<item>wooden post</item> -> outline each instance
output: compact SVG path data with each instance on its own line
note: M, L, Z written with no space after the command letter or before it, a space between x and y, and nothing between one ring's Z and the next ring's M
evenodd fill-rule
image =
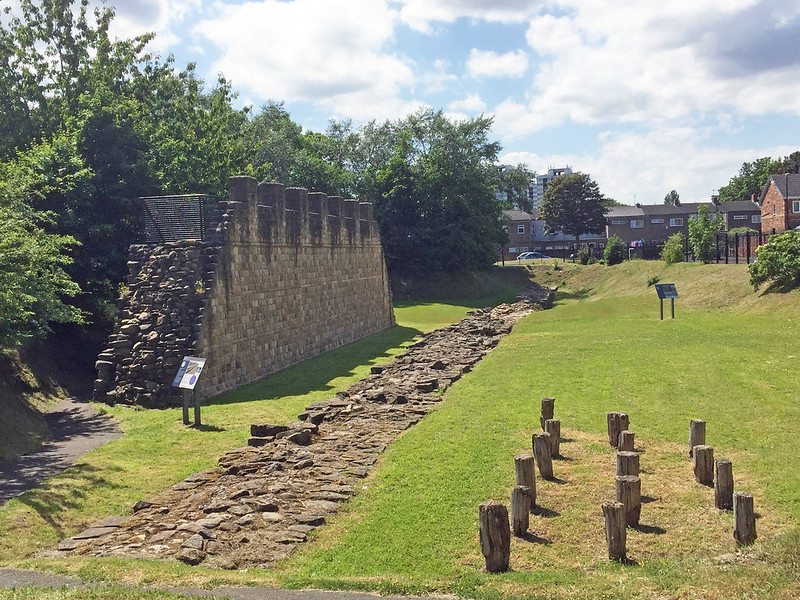
M617 453L616 464L616 476L639 476L640 471L639 466L639 453L627 451L621 451Z
M560 420L552 419L547 419L544 424L544 431L550 434L551 457L555 457L560 456L560 427L561 425Z
M550 449L550 434L546 433L537 433L533 435L533 452L538 465L540 474L543 479L553 479L553 474L552 459Z
M628 430L624 430L619 433L617 450L622 451L627 451L631 452L634 451L634 446L635 432Z
M602 508L605 520L605 527L609 558L612 560L624 561L626 557L626 530L625 507L623 503L607 501L602 504Z
M715 461L715 477L714 481L715 499L715 505L718 509L729 510L733 509L733 492L734 486L732 468L732 462L728 459L719 459Z
M479 506L479 531L481 551L485 558L487 572L503 572L508 570L510 555L510 534L507 508L503 504L489 500Z
M536 507L536 494L535 471L534 457L530 454L522 454L514 457L516 481L517 485L529 488L530 504L531 511Z
M625 513L626 523L630 526L638 526L641 509L641 482L639 476L618 476L615 478L616 484L616 501L622 503L625 507Z
M755 524L755 517L753 505L753 497L749 494L741 492L735 492L733 496L734 502L734 538L739 545L750 545L757 539Z
M706 423L704 420L694 419L690 423L689 446L689 456L693 457L693 450L694 446L705 445L706 435Z
M554 418L554 406L555 398L543 398L541 404L541 410L540 425L544 431L544 427L545 421Z
M615 412L609 412L607 415L607 420L609 443L611 446L616 448L618 444L619 433L624 430L627 430L629 426L629 419L627 413Z
M712 485L714 480L714 469L713 446L703 445L696 445L693 450L693 465L695 477L698 482L705 485Z
M518 537L522 537L527 533L529 526L529 519L531 503L530 498L530 488L521 485L517 485L512 489L511 500L511 517L513 534Z

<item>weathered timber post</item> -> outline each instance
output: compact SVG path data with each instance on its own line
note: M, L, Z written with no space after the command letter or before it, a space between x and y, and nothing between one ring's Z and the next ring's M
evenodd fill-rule
M616 501L622 503L625 507L625 515L626 523L630 526L637 526L639 522L641 507L641 479L637 476L618 476L615 478L616 484Z
M550 449L550 435L546 432L542 433L537 433L533 435L533 452L538 465L540 474L543 479L553 479L553 474L552 459Z
M713 446L703 445L694 446L693 453L693 465L695 477L698 482L705 485L709 485L713 484L714 478L714 469Z
M547 419L544 424L544 431L550 434L551 457L555 457L560 456L560 437L561 425L560 420L552 419Z
M624 430L619 433L617 449L620 451L634 451L634 446L635 432L628 430Z
M639 476L640 471L639 464L639 453L628 451L621 451L617 453L616 462L616 476Z
M485 558L487 572L503 572L508 570L510 557L510 536L508 514L507 508L503 504L493 501L489 501L479 505L479 531L481 551Z
M544 431L545 421L554 418L554 406L555 398L551 398L543 398L541 404L541 410L540 425Z
M720 509L729 510L733 509L733 493L734 485L732 469L732 462L728 459L719 459L715 461L715 477L714 481L715 499L715 506Z
M522 537L527 533L529 526L529 519L531 503L530 498L530 488L521 485L517 485L512 489L511 500L511 518L513 534L518 537Z
M748 545L753 544L757 537L756 533L754 507L753 506L753 497L749 494L741 492L735 492L733 496L734 502L734 538L739 545Z
M530 454L521 454L514 457L516 481L516 485L523 486L529 488L530 504L529 508L532 512L536 505L536 493L534 457Z
M700 445L705 445L706 435L706 423L704 420L694 419L690 422L689 445L689 456L693 457L693 447Z
M626 527L625 506L620 502L613 502L609 501L602 504L602 508L605 520L605 527L609 558L612 560L624 561L626 557Z
M607 420L609 443L611 446L616 448L618 444L619 433L624 430L627 430L629 426L629 419L627 413L615 412L609 412L607 415Z

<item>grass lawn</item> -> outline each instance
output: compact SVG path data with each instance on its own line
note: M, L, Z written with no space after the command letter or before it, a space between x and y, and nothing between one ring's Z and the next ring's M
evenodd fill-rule
M306 545L273 572L227 573L168 563L79 559L60 561L29 558L36 549L50 546L94 519L124 511L137 499L156 493L188 473L210 466L223 451L243 443L251 420L291 420L309 402L326 397L367 373L371 363L387 361L419 331L445 324L485 300L400 305L396 312L401 327L320 357L221 398L203 410L206 431L183 428L178 411L108 410L122 422L127 437L90 453L75 469L0 509L0 564L19 564L78 573L87 578L120 581L216 584L222 582L449 593L482 598L795 598L800 596L800 531L800 465L795 460L794 428L800 421L800 396L796 384L798 293L759 295L748 286L745 266L680 264L667 268L661 263L630 261L616 267L542 264L526 267L535 281L560 286L555 308L528 316L469 374L447 392L444 403L389 447L363 491ZM539 509L531 518L531 537L512 541L512 571L502 575L484 574L477 539L477 504L491 498L507 503L513 481L513 455L530 451L530 435L538 430L539 402L543 396L556 396L556 417L562 419L562 459L555 461L556 482L537 481ZM628 412L642 457L642 527L627 534L631 566L608 563L599 503L613 496L614 454L605 437L605 413L611 409ZM713 508L713 490L694 482L686 447L690 419L704 418L716 457L732 458L737 489L754 494L759 538L754 547L738 552L732 539L732 514ZM676 320L659 321L656 292L645 283L653 278L677 284Z

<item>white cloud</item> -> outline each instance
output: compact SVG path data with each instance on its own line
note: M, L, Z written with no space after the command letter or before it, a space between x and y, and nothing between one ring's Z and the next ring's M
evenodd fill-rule
M474 77L521 77L528 70L528 55L520 50L499 54L493 51L485 51L472 48L466 65L468 73Z
M186 19L198 12L201 8L202 0L114 0L107 4L114 7L115 17L111 27L111 35L120 39L132 38L145 33L158 33L149 46L150 50L160 53L165 53L180 41L180 30ZM103 4L96 0L92 4L99 6Z
M447 105L450 111L475 114L484 112L486 109L486 105L478 94L469 94L467 97L461 100L456 100Z
M224 5L217 17L201 22L195 30L219 47L222 53L212 70L224 72L237 88L244 87L253 95L287 101L308 101L356 118L392 116L409 103L400 99L401 91L414 85L413 63L407 58L386 50L393 38L397 15L383 0L296 0L289 2L266 0L238 5Z
M405 23L415 30L428 33L432 31L432 23L451 23L460 18L464 17L477 20L506 23L518 23L523 22L533 14L544 4L543 0L398 0L401 5L400 16Z

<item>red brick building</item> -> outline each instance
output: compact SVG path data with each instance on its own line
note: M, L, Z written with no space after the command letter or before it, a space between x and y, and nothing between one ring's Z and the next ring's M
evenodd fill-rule
M780 234L787 230L800 227L800 174L770 175L759 201L761 208L761 232L767 234Z

